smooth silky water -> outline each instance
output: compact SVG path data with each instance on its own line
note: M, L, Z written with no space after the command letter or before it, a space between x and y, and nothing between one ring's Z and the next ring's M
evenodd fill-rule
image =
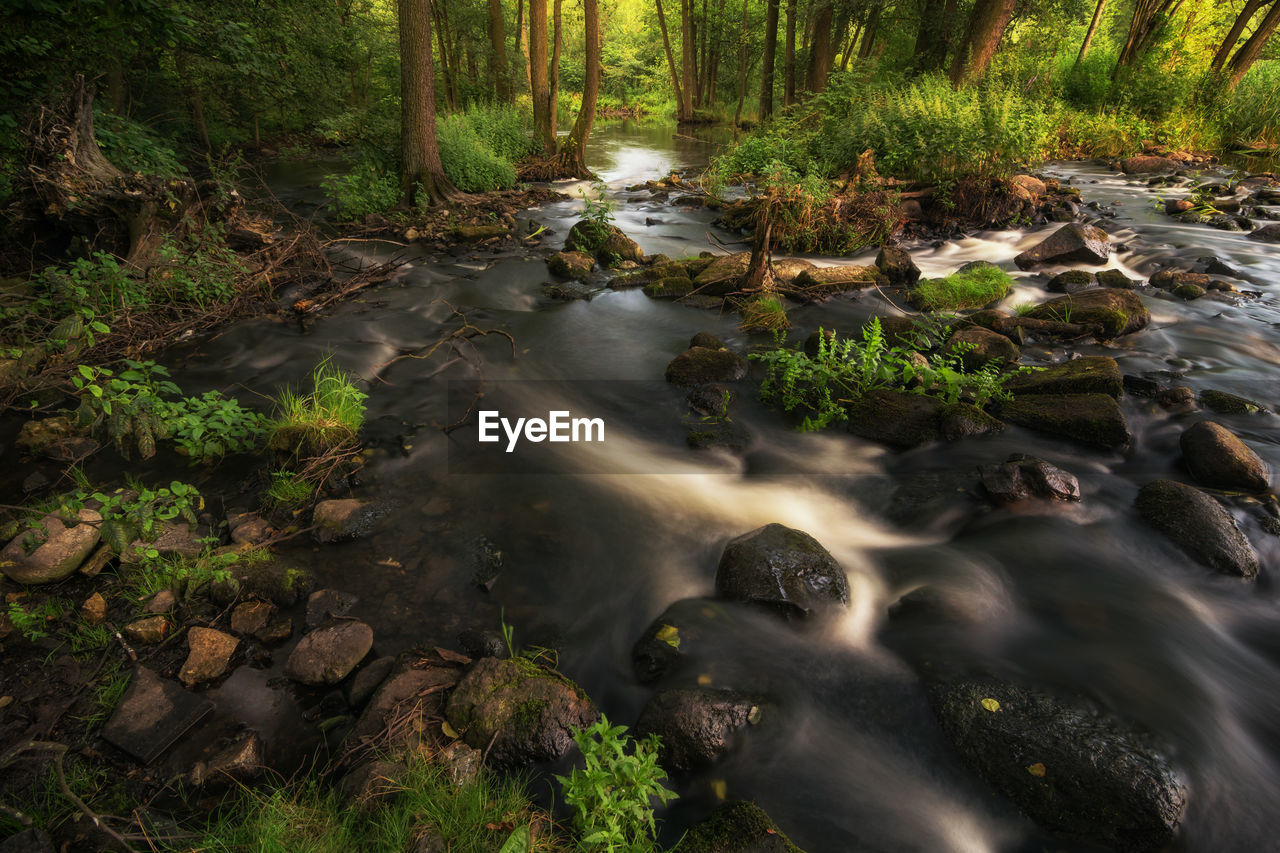
M460 629L498 627L501 608L518 644L555 646L562 671L580 683L612 720L631 725L652 693L632 676L629 649L651 620L678 599L711 595L718 556L727 539L773 521L805 530L828 548L848 572L852 602L846 616L826 625L801 625L730 607L718 636L691 650L690 680L767 695L763 721L729 758L678 785L682 798L666 814L668 842L722 797L756 799L798 843L810 851L991 851L1084 849L1048 838L959 763L942 736L908 660L950 656L1090 696L1169 741L1190 782L1181 850L1273 850L1280 822L1280 629L1275 587L1280 541L1240 517L1265 566L1256 584L1212 575L1138 522L1131 504L1141 483L1178 474L1178 435L1197 416L1171 416L1144 398L1121 399L1135 439L1124 453L1088 450L1011 427L999 435L896 454L840 432L801 434L745 393L731 413L755 438L742 458L689 450L684 444L682 392L672 388L610 418L607 446L561 445L555 475L450 474L446 382L483 373L485 380L597 380L563 392L532 383L523 391L529 412L614 406L630 380L657 380L695 332L711 331L740 352L767 341L738 332L735 317L648 298L637 290L602 292L589 301L556 302L544 297L545 263L515 256L435 263L404 247L353 242L346 251L367 261L405 260L400 276L306 325L255 319L169 354L176 379L189 394L217 386L242 397L304 382L314 362L329 354L346 370L370 379L369 433L381 449L362 474L361 495L388 503L391 512L368 539L320 548L296 544L285 550L314 569L323 584L358 593L357 615L374 626L378 655L419 645L454 645ZM1154 209L1157 198L1186 192L1132 185L1101 167L1059 163L1047 169L1118 214L1101 225L1127 246L1110 264L1142 278L1164 264L1212 254L1245 272L1262 296L1236 304L1204 298L1191 304L1144 296L1154 315L1151 329L1110 344L1076 348L1117 357L1125 373L1173 369L1195 390L1212 387L1280 404L1280 251L1237 235L1175 223ZM622 187L707 162L716 140L692 138L661 124L602 124L593 135L587 158L617 201L616 222L648 252L680 255L745 248L742 236L714 228L712 211L676 207ZM977 488L974 465L1003 461L1012 451L1036 454L1078 475L1084 498L1078 505L984 510L961 492ZM993 232L911 252L925 275L946 274L971 259L997 262L1018 280L1005 306L1048 298L1041 279L1014 269L1011 258L1053 230ZM868 316L897 310L874 290L792 310L793 341L819 326L853 331ZM923 586L943 591L971 615L963 626L888 623L887 610L900 597ZM276 193L303 212L323 200L314 183L325 169L292 163L270 175ZM510 332L472 340L467 362L409 358L458 326L458 311L474 326ZM1280 471L1276 416L1218 417ZM556 248L583 206L576 200L546 205L525 217L552 228ZM486 593L471 578L496 549L502 572ZM1061 359L1065 349L1028 347L1028 354ZM819 263L870 263L868 254ZM904 505L899 487L926 499Z

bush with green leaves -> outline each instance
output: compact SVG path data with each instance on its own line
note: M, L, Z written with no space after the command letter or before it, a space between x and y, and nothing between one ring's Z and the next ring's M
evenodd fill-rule
M495 153L483 140L465 116L456 115L441 117L437 122L437 140L442 164L446 175L457 188L465 192L483 192L514 187L516 180L516 174L512 163Z
M967 270L958 271L942 278L921 279L910 291L911 303L922 310L935 311L953 311L980 308L1005 297L1011 290L1012 280L1007 272L991 264L979 264Z
M355 385L354 378L326 358L317 365L311 376L312 389L308 394L286 388L277 399L276 413L269 426L268 447L298 459L321 455L333 449L354 444L364 420L367 395Z
M334 213L339 220L356 220L368 214L383 212L399 202L401 195L397 173L381 157L365 157L357 162L345 173L327 175L320 183L333 201Z
M478 137L495 155L513 164L539 152L540 146L532 134L532 117L514 106L493 102L478 102L469 106L462 117Z
M123 171L170 177L185 175L187 171L180 161L171 143L163 140L148 126L129 118L100 109L95 109L94 122L95 137L107 159Z
M157 263L148 273L147 302L159 304L188 304L204 309L212 305L228 302L234 297L237 276L244 271L234 251L225 244L223 225L209 224L204 227L198 236L182 240L166 237L157 250Z
M556 775L564 800L574 811L574 823L580 834L580 845L585 850L612 853L641 853L660 850L655 841L657 829L654 813L654 800L662 806L677 795L662 784L668 775L658 764L659 737L652 735L633 744L625 726L612 726L603 714L596 724L574 732L573 737L584 757L585 767L573 770L568 777Z
M152 542L159 536L165 522L181 519L194 527L197 522L196 512L204 508L204 500L195 486L173 480L167 487L152 488L139 484L134 488L117 490L113 493L77 491L64 502L61 511L69 519L74 519L90 500L95 502L102 519L100 530L103 541L119 554L123 554L133 541ZM155 559L161 555L154 549L144 547L140 556Z

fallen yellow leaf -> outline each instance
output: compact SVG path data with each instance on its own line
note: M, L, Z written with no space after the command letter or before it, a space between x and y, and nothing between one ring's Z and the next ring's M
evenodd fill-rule
M996 699L987 697L989 698L983 698L980 703L983 708L991 712L996 712L1000 710L1000 704Z

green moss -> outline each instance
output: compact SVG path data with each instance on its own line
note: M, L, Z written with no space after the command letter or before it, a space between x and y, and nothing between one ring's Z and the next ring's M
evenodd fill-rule
M766 853L803 853L778 828L766 812L753 802L744 801L721 806L708 818L690 829L675 849L675 853L744 853L748 851L762 851Z
M644 293L653 298L676 298L692 292L695 288L693 283L688 277L671 277L650 283L644 287Z
M921 279L909 294L909 301L920 310L949 311L981 308L1006 296L1011 289L1012 280L1006 272L992 265L981 265L967 271L959 272L940 279Z
M1209 389L1201 392L1199 399L1201 404L1215 412L1222 414L1255 414L1266 410L1264 406L1256 401L1236 395L1216 390Z

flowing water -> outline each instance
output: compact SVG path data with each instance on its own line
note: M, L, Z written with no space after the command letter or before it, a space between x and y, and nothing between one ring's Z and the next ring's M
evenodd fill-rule
M453 645L461 628L497 628L500 608L520 644L555 646L562 670L580 683L612 720L631 725L652 693L631 675L630 647L653 618L678 599L711 595L719 552L728 539L772 521L805 530L828 548L849 573L852 606L836 624L801 626L748 610L723 608L715 636L689 652L679 683L732 687L768 697L763 721L726 760L678 785L681 798L666 814L668 841L722 798L755 798L801 846L812 851L993 851L1078 849L1048 838L960 764L941 735L907 658L954 655L1090 696L1168 740L1189 780L1190 802L1178 850L1274 850L1280 815L1280 627L1275 587L1280 543L1247 514L1239 516L1265 567L1256 584L1212 575L1138 522L1131 504L1140 485L1162 475L1178 477L1178 435L1202 414L1170 415L1145 398L1120 400L1135 438L1126 452L1089 451L1014 428L992 437L897 454L842 433L800 434L746 395L731 411L754 438L742 457L692 451L684 445L682 393L661 382L665 366L697 331L711 331L739 352L761 342L736 330L736 318L618 290L566 304L543 296L547 268L540 258L440 258L364 242L349 249L368 260L405 259L401 276L305 326L257 319L172 354L176 379L189 394L216 386L242 396L300 382L325 354L371 383L368 432L381 449L363 474L362 494L388 504L388 514L370 537L347 544L291 549L329 585L361 595L356 614L374 626L379 655L421 644ZM1153 312L1152 328L1114 343L1076 349L1115 356L1126 374L1175 370L1192 389L1215 388L1280 404L1280 250L1233 234L1172 222L1153 208L1159 190L1129 183L1100 167L1063 163L1048 169L1117 213L1104 227L1128 247L1111 264L1143 279L1162 264L1213 255L1246 272L1260 297L1238 301L1145 299ZM678 255L742 247L742 237L715 229L710 211L675 207L622 187L706 162L714 143L678 135L667 126L617 124L595 132L587 158L617 201L616 222L647 251ZM437 429L454 419L445 399L448 380L474 377L473 364L525 415L559 409L606 414L608 442L544 447L555 473L467 474L456 464L457 438ZM991 509L971 500L975 465L1003 461L1012 451L1036 454L1079 476L1084 500L1070 507ZM944 274L975 258L999 263L1018 279L1006 306L1048 298L1041 279L1015 270L1011 259L1051 230L994 232L911 252L926 275ZM895 311L875 290L791 310L797 338L820 326L850 330L871 314ZM890 623L885 614L899 597L926 586L958 603L971 617L962 624ZM1280 471L1276 416L1218 417ZM274 178L280 196L297 205L317 204L320 167L284 166ZM472 325L510 332L474 339L458 355L411 359L459 324L457 311ZM557 246L583 205L570 200L531 212ZM471 583L478 568L501 565L488 592ZM1061 359L1064 349L1030 347L1028 356ZM868 255L820 263L870 263Z

